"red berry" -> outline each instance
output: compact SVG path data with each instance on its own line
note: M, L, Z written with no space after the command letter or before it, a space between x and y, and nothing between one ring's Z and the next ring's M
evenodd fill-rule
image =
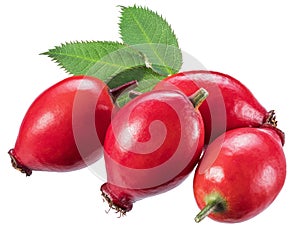
M261 128L240 128L229 131L219 137L208 146L195 173L193 186L195 199L201 211L195 218L196 222L200 221L206 216L220 222L227 222L232 223L245 221L257 215L269 206L274 200L284 185L286 174L286 162L282 146L284 141L283 133L279 130L269 125L265 125Z
M104 147L105 151L104 155L107 174L107 182L100 187L103 195L109 203L111 207L117 209L120 213L125 213L131 210L134 202L143 198L161 193L169 190L180 184L193 169L198 162L204 143L204 127L201 115L193 106L196 106L206 98L207 94L205 90L201 89L193 95L191 100L183 94L177 91L153 91L145 93L135 98L121 109L113 119L110 126L107 131Z
M203 118L205 126L205 143L207 144L213 141L218 136L228 130L243 127L258 127L266 121L269 115L265 108L259 103L250 91L242 83L230 76L222 73L210 71L201 70L199 71L191 71L179 73L168 77L157 84L154 89L178 89L188 96L192 94L201 87L205 89L209 92L209 96L199 109Z
M114 106L110 92L105 83L98 79L93 77L83 76L73 76L63 80L44 91L41 95L36 98L29 108L22 122L14 149L9 150L13 166L23 172L30 176L33 170L48 171L70 171L82 168L96 161L102 154L100 150L104 142L105 134L111 120L111 116ZM116 89L116 94L120 94L120 89Z

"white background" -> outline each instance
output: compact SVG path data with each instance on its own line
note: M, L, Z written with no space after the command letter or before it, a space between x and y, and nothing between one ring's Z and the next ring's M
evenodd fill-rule
M299 142L299 88L296 82L300 74L299 68L300 40L299 29L300 15L297 1L189 1L99 1L64 1L12 0L0 2L0 20L1 24L0 49L1 68L0 101L0 231L88 231L158 231L162 230L209 231L254 231L284 229L297 223L299 203ZM104 213L108 208L101 198L99 188L103 181L99 179L88 169L67 173L34 172L32 176L26 177L11 167L7 151L14 146L20 124L27 109L33 100L45 89L68 75L47 58L38 54L63 42L79 40L119 40L118 27L119 5L135 5L147 6L163 15L172 26L179 40L180 48L198 59L207 69L223 72L234 76L246 85L267 109L275 109L277 113L278 125L286 134L286 143L284 149L287 161L287 177L285 185L275 202L265 211L251 220L236 224L219 223L207 218L199 224L194 223L193 219L198 210L192 193L192 175L181 185L170 192L136 202L132 211L125 217L118 219L114 212Z

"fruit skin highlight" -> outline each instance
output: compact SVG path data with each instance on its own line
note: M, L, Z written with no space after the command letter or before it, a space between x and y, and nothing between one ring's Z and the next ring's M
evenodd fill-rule
M229 75L214 71L200 70L195 70L184 72L169 76L158 83L154 88L154 90L162 89L173 90L179 90L188 96L192 95L197 90L202 87L208 91L209 95L205 102L198 108L203 118L205 129L205 144L209 144L211 142L217 137L226 131L237 128L246 127L258 127L265 123L272 113L267 111L258 101L247 87L237 80Z
M101 147L104 142L105 134L111 120L112 113L114 109L114 96L104 82L94 77L84 76L72 76L61 81L52 86L39 95L31 105L26 113L21 125L17 139L14 148L9 151L13 166L28 176L32 174L32 170L64 172L80 169L95 162L102 156ZM116 95L120 94L121 88L116 88Z
M108 202L110 207L123 214L131 210L135 201L151 196L165 192L175 187L181 183L195 167L199 160L204 144L204 127L201 115L196 109L203 101L207 95L206 90L200 89L190 99L178 91L172 91L160 90L148 92L140 95L135 98L123 107L114 117L107 131L104 147L105 151L104 155L107 175L107 182L101 186L101 193Z
M286 162L283 150L284 138L283 132L271 125L266 124L259 128L240 128L229 131L219 137L212 143L207 148L195 172L193 184L194 196L199 208L201 209L200 213L196 216L195 221L198 222L202 220L207 216L214 220L221 222L233 223L245 221L257 215L267 208L274 200L281 190L284 184L286 176Z

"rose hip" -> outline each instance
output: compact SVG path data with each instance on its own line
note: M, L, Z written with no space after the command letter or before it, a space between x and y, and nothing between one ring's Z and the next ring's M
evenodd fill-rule
M112 95L105 83L95 77L83 76L72 76L57 83L46 90L36 98L29 108L22 122L14 149L9 151L13 166L28 176L32 174L32 170L64 172L83 168L101 158L101 146L104 142L105 134L111 120L111 117L114 106L113 99L126 87L134 83L127 84L122 87L116 89Z
M163 89L176 89L181 91L188 96L192 94L201 87L205 89L210 93L208 98L206 100L199 108L205 124L205 143L208 144L214 140L218 136L228 130L243 127L258 127L264 123L272 112L267 112L265 108L260 104L248 88L245 87L242 83L230 76L219 72L200 70L193 71L183 72L168 77L157 84L154 88L154 90Z
M123 107L114 117L107 131L104 147L105 151L104 155L107 175L107 182L101 186L101 192L104 197L109 203L110 207L115 209L121 213L125 213L131 210L134 202L143 198L165 192L180 184L194 168L198 161L204 144L204 127L201 115L196 109L206 97L208 93L203 89L201 89L189 98L178 91L169 91L163 90L147 92L135 98Z
M260 128L240 128L231 130L220 136L208 146L196 170L193 185L195 199L201 211L196 217L194 221L198 222L207 216L217 221L232 223L245 221L257 215L268 207L274 200L281 190L284 184L286 175L286 163L283 150L284 136L281 131L270 125L264 125Z

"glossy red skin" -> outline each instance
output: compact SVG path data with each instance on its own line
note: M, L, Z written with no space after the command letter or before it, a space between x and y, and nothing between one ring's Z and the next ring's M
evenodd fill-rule
M245 127L258 127L264 123L268 116L268 112L266 110L257 100L248 88L234 78L228 75L219 72L202 70L196 70L194 71L183 72L168 77L157 84L154 88L155 90L162 89L178 89L188 96L192 95L197 90L202 87L208 91L209 95L205 102L200 106L199 110L203 118L205 129L205 144L209 144L211 142L217 137L226 131L236 128Z
M107 131L104 147L106 151L104 155L107 174L107 183L101 186L101 190L109 201L116 207L124 212L130 211L132 207L132 203L138 200L167 191L181 183L193 169L198 162L204 143L204 127L202 118L198 111L194 109L193 105L187 97L178 91L153 91L143 94L137 97L123 107L113 119L111 124ZM157 123L159 120L161 124Z
M235 223L247 220L257 215L265 209L272 203L283 187L286 175L286 161L282 147L283 139L281 132L271 127L263 128L241 128L232 130L225 133L225 137L221 136L209 145L198 166L195 173L193 186L195 199L200 209L204 208L206 204L205 199L212 193L217 193L225 200L226 206L224 212L214 212L208 215L212 219L221 222Z
M104 145L105 133L111 121L111 114L114 106L106 85L100 80L94 77L82 76L74 76L65 79L52 86L39 95L31 105L28 110L22 122L14 149L10 150L10 155L17 161L19 165L29 169L27 175L31 175L31 170L64 172L76 170L85 167L99 159L101 155L99 148L100 141ZM95 134L90 132L91 125L96 130ZM80 151L76 146L81 145ZM94 122L90 121L94 116Z

